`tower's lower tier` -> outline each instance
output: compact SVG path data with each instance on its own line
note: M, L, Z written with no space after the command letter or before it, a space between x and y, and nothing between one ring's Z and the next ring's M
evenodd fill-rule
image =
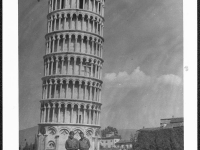
M39 124L38 131L38 146L37 144L38 150L65 150L65 143L68 138L69 134L70 131L74 131L75 134L74 137L75 138L79 140L80 139L79 132L81 131L84 133L85 137L89 139L90 140L90 144L91 146L89 150L99 150L99 144L100 146L99 139L100 131L100 127L88 126L84 126L80 125L76 126L68 125L59 125L51 124L53 125L46 124L48 125L43 124Z

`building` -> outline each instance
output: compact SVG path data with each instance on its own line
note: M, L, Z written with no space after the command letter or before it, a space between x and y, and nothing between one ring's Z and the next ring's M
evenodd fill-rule
M169 118L165 119L161 119L160 122L160 127L165 128L171 128L183 126L183 123L184 119L182 118Z
M121 149L119 150L127 149L131 149L132 147L132 142L129 140L121 140L115 144L117 148Z
M101 107L102 69L103 61L102 57L103 49L103 41L104 43L103 34L104 12L105 0L48 0L48 7L47 23L46 46L44 58L44 76L42 79L43 84L42 89L42 95L40 113L40 122L38 125L38 150L65 150L65 143L71 130L75 132L75 138L80 139L79 134L80 131L84 132L86 137L90 140L91 146L90 150L99 150L100 119Z
M116 136L111 134L107 134L106 137L102 137L100 143L100 145L104 148L116 148L116 145L115 144L121 140L121 136Z

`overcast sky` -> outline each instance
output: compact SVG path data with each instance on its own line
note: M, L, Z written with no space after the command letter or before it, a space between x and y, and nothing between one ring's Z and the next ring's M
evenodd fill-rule
M138 129L144 127L159 127L160 119L174 116L179 117L183 117L183 29L182 0L106 0L104 34L105 41L103 57L105 61L103 67L103 77L102 108L101 122L102 128L109 125L119 128ZM44 37L47 31L46 23L47 7L47 1L43 0L39 2L36 0L20 0L19 3L19 113L20 129L28 128L39 124L39 115L40 105L39 100L41 99L42 83L41 79L43 75L43 57L45 50L45 41Z

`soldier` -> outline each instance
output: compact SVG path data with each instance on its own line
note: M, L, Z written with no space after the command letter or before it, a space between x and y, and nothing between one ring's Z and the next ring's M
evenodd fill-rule
M65 144L65 146L66 150L78 150L79 148L79 141L78 140L74 138L74 132L72 131L70 131L68 139Z
M90 146L90 143L89 138L88 140L85 136L84 138L84 134L85 133L81 132L79 134L81 138L79 141L79 146L80 150L89 150Z

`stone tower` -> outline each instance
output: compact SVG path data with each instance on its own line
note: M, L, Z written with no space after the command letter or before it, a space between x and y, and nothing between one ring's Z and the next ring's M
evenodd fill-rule
M47 33L45 37L46 41L46 48L44 58L44 76L42 79L43 84L40 114L40 121L38 131L38 150L65 150L65 142L68 138L69 132L74 130L75 134L75 138L79 139L79 133L80 131L84 132L86 137L90 140L91 146L90 150L99 150L100 117L101 107L102 69L103 61L102 57L103 49L102 49L104 40L103 37L104 10L105 0L49 0L48 5L49 12L47 16L48 23L47 24Z

